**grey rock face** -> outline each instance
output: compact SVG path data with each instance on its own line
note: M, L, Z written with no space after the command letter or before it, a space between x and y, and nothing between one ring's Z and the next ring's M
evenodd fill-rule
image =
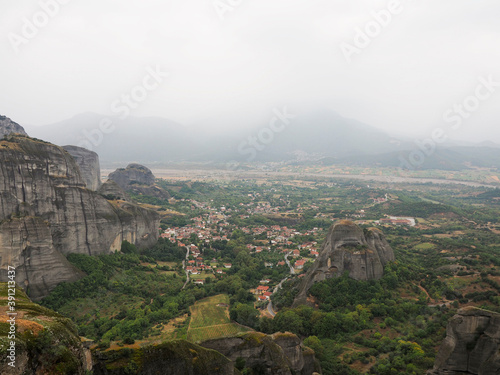
M431 375L465 375L469 374L478 375L496 375L500 374L500 314L472 307L469 307L459 310L457 314L449 321L446 333L446 337L438 351L433 370L427 373Z
M100 186L97 192L101 195L110 200L129 200L128 196L124 191L115 181L111 180L108 179L107 181Z
M11 134L16 133L24 135L27 135L23 127L13 121L9 118L5 116L0 115L0 139L4 138L4 136Z
M69 253L81 253L91 255L105 254L120 249L122 241L126 240L140 247L150 246L157 241L159 221L157 213L140 207L128 202L111 203L97 193L86 188L78 167L73 157L62 148L48 143L21 136L15 136L8 140L0 141L0 221L11 221L18 217L36 217L48 223L54 249L65 255ZM45 294L62 279L53 272L49 272L44 280L46 287L35 294L37 298ZM3 259L16 257L13 249L1 247L0 252ZM27 260L18 254L17 264L23 268ZM38 234L28 230L27 241ZM42 262L35 266L40 268L49 267ZM61 273L68 280L67 274ZM40 257L41 262L47 258Z
M155 182L155 178L151 170L148 168L139 164L132 163L125 168L120 168L110 174L108 178L115 181L123 190L128 190L132 184L147 185L153 185Z
M299 293L294 302L294 306L306 303L307 292L314 283L334 277L340 277L346 270L350 277L356 280L363 280L380 279L383 275L383 268L387 263L395 260L393 251L380 230L375 227L365 231L350 221L343 220L331 227L317 259L307 273L299 287Z
M7 280L8 265L16 268L16 282L29 292L33 299L38 299L63 281L71 282L83 277L83 273L71 265L63 255L54 248L48 223L39 218L29 217L24 217L3 222L0 226L0 280Z
M251 332L236 337L216 339L203 342L200 345L207 348L215 350L219 352L233 361L240 357L245 359L245 366L254 369L260 373L266 374L289 375L294 374L311 375L315 370L313 353L303 352L300 340L296 335L289 333L277 333L273 335L268 335L258 332Z
M98 375L121 375L126 374L149 375L163 374L174 375L232 375L241 374L234 367L232 362L221 354L217 352L183 340L172 340L158 345L142 347L138 349L134 349L133 355L119 351L95 352L94 361L93 374ZM142 359L136 362L136 368L131 370L129 365L133 357Z
M143 194L152 196L163 199L167 199L171 196L165 190L155 185L155 177L150 169L142 165L133 163L124 168L120 168L108 175L109 180L113 180L126 192L133 192L137 194Z
M100 167L98 154L94 152L81 147L68 145L70 146L62 146L74 159L79 167L81 175L86 184L87 188L94 191L97 191L101 184L100 175Z

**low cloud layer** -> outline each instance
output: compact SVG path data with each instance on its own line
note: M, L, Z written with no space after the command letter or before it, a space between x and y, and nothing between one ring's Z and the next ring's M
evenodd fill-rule
M146 89L147 97L136 96L136 106L130 109L133 116L159 116L186 124L199 124L214 127L220 121L220 127L249 123L248 119L270 113L274 107L286 105L296 113L314 108L325 107L393 133L416 137L431 134L433 129L446 126L445 113L460 106L468 106L460 127L449 133L452 138L477 141L488 140L500 142L500 48L499 2L495 1L430 0L388 1L360 0L329 1L319 0L219 0L146 0L141 2L128 0L42 0L38 2L3 2L0 6L0 112L23 124L39 125L55 122L88 111L109 115L114 113L112 104L142 84L150 68L158 66L169 75L153 90ZM482 79L491 81L489 97L479 98L477 106L472 100Z

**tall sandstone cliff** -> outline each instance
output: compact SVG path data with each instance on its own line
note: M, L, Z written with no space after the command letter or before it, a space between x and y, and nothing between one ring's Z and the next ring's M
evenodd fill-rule
M446 333L446 337L439 349L436 358L433 370L427 374L432 375L496 375L500 374L500 314L472 307L468 307L459 310L457 314L448 322Z
M100 174L100 166L98 154L94 152L81 147L68 145L70 146L63 146L63 149L67 151L75 160L80 170L81 175L85 183L87 188L94 191L97 191L101 185Z
M73 157L62 148L49 143L18 135L12 135L0 141L0 241L4 244L0 250L0 280L5 280L7 265L22 270L17 281L27 290L30 297L37 299L43 297L60 281L70 281L79 277L78 272L67 263L61 261L62 254L77 253L92 255L104 254L120 249L123 239L142 247L151 245L157 242L159 218L156 213L125 201L117 201L109 202L99 194L86 188L78 166ZM34 270L47 270L43 276L34 277ZM17 231L16 227L24 226L24 231ZM46 238L49 230L51 238ZM9 238L15 239L9 243Z
M349 277L358 280L365 280L380 279L383 275L383 270L386 263L396 260L393 251L380 230L376 228L371 228L367 230L362 229L351 221L344 220L337 223L331 227L317 259L308 271L299 287L299 292L294 302L294 306L306 303L308 290L315 283L329 278L342 276L344 272L348 272Z

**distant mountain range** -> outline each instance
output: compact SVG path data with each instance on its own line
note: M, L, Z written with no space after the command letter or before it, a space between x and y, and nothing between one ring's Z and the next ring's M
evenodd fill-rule
M275 117L266 123L256 124L247 131L236 125L229 130L214 132L202 125L185 126L170 120L154 117L129 117L123 120L92 113L85 113L54 124L37 127L25 127L30 135L61 145L73 144L88 148L97 152L104 163L122 162L162 163L171 162L248 162L252 161L319 162L325 164L340 164L397 167L401 165L401 158L407 159L412 150L419 150L411 141L395 138L376 128L352 119L345 118L331 110L316 110L297 116L289 115L285 109L275 111ZM447 144L426 157L424 161L418 168L425 169L433 168L453 170L475 167L491 167L500 168L500 147L491 142L486 145L462 146Z
M496 168L500 169L500 147L460 146L449 146L438 148L429 155L424 157L421 163L412 166L417 169L461 170L474 167L479 168ZM415 151L419 151L415 146L414 149L368 156L360 155L348 158L334 159L323 159L322 164L340 164L366 166L403 167L406 163L401 160L409 161L411 153Z

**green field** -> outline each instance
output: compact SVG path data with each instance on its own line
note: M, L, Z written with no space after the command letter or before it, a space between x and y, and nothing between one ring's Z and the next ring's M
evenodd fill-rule
M435 248L436 246L434 244L430 243L426 242L428 243L421 243L417 245L415 245L415 249L420 250L430 250Z
M229 297L226 295L221 294L221 295L212 296L199 301L193 306L191 308L191 318L190 329L230 323L229 315L227 306L216 306L219 304L229 305Z
M230 322L228 309L229 301L228 295L218 295L198 301L195 305L191 307L191 319L187 335L187 339L192 342L198 342L215 338L231 336L241 332L245 332L251 329ZM217 305L224 304L221 306Z
M190 277L193 280L201 279L204 280L208 277L209 278L215 279L215 275L211 272L203 272L200 274L195 275L191 274Z

